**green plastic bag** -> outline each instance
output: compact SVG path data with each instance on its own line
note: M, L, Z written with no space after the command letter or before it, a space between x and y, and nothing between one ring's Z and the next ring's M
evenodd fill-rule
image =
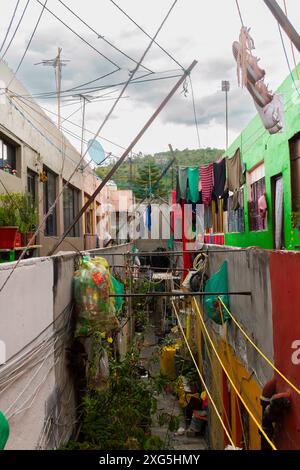
M221 316L220 308L220 304L218 300L219 296L229 310L229 298L227 294L224 295L218 295L204 296L204 308L206 313L212 320L218 324L222 324L222 317L223 314L223 321L226 322L230 317L224 308L222 308L222 314ZM209 278L205 285L205 292L228 292L228 279L227 260L221 265L220 269Z
M2 450L4 449L8 439L9 435L9 424L6 418L2 412L0 410L0 450Z
M115 277L111 275L111 279L115 294L124 294L124 284L116 279ZM124 299L123 297L115 297L115 309L117 313L122 306Z

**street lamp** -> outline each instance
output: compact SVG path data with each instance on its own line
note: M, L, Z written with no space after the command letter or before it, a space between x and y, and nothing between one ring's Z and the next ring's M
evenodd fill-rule
M230 82L226 80L223 80L222 83L222 91L225 92L226 102L226 151L228 148L228 93L230 90Z

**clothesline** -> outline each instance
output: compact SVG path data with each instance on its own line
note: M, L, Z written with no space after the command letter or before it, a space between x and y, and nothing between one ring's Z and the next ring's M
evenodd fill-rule
M232 209L235 210L239 207L238 196L239 189L245 182L241 160L240 148L235 153L232 157L225 157L209 164L189 167L178 167L176 175L176 202L178 203L182 201L194 203L202 203L208 208L211 204L212 199L217 203L220 198L227 202L229 191L233 193L233 200ZM227 206L225 205L225 211Z

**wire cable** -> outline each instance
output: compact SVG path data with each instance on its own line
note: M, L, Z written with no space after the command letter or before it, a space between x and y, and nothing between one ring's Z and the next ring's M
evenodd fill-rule
M14 80L23 62L27 52L29 48L33 38L39 25L41 19L45 10L48 0L45 0L44 4L43 4L40 2L42 6L42 9L40 13L37 21L34 28L32 33L27 44L24 52L15 71L14 70L13 76L10 80L8 85L7 86L8 89L9 87Z
M137 64L138 62L123 51L109 41L103 36L100 34L94 29L85 21L77 14L67 5L61 0L58 0L66 9L82 23L91 31L96 35L98 39L100 38L114 49L130 60ZM150 72L150 73L154 73L152 70L143 65L141 67Z
M196 110L195 101L193 87L191 75L189 77L190 81L192 98L193 108L193 110L195 125L197 136L199 150L201 147L198 122Z
M20 0L17 0L17 2L15 6L14 10L5 35L0 48L0 52L1 52L3 48L9 33L13 22L20 2Z
M136 26L150 39L152 39L152 36L147 33L143 28L120 7L115 1L111 0L110 1ZM167 51L155 40L153 42L170 58L184 71L185 71L185 69L171 54Z
M254 415L241 395L227 370L218 353L209 333L204 321L198 304L195 297L193 297L193 301L195 308L197 314L201 322L203 328L205 332L218 361L227 377L232 387L247 411L249 415L252 419L261 433L267 441L273 450L277 450L275 446L266 433Z
M1 285L0 290L0 294L4 288L11 278L17 268L19 264L25 256L26 251L36 236L44 225L46 220L53 211L63 192L65 188L70 182L71 179L76 172L84 158L89 149L90 145L89 145L86 150L83 154L74 170L71 174L69 178L63 186L52 204L47 212L44 216L43 219L32 236L27 245L21 253L19 258L17 262L16 262L4 281ZM154 37L150 42L148 46L142 55L137 66L135 68L125 84L122 89L115 102L109 111L102 123L99 127L95 135L93 140L97 138L106 123L110 117L127 87L137 71L140 65L143 61L146 55L150 49L155 39L161 30L168 18L176 4L178 0L174 0L165 17L159 27Z
M232 320L239 329L241 332L250 343L265 361L271 366L274 371L278 373L281 377L288 385L292 387L295 392L299 395L300 395L300 390L281 372L270 360L260 349L247 334L229 310L223 301L221 297L218 297L219 302L220 302Z
M289 71L294 87L299 96L300 96L300 92L297 86L293 73L289 60L283 37L281 27L279 23L277 23L280 36L281 42L283 49L285 57Z
M244 27L244 24L240 8L238 0L235 0L235 1L237 8L240 20L243 27Z
M30 0L27 0L27 2L25 6L18 22L14 32L10 39L7 46L0 59L0 61L2 61L6 55L14 39L17 32L22 21L28 6L30 2Z
M91 44L72 28L59 17L51 10L47 7L45 7L46 10L61 23L75 35L91 48L97 53L104 58L113 65L119 70L122 68L112 60L110 59ZM38 3L42 5L42 3L40 0L36 0Z
M298 73L298 68L295 55L295 51L294 46L292 41L290 41L292 55L294 64L295 70L297 77L298 81L300 80L299 71ZM285 12L286 16L288 17L287 5L286 0L283 0Z

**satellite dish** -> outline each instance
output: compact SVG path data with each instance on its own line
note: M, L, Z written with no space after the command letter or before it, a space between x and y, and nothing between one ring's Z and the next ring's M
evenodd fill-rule
M105 159L105 154L104 150L102 146L97 140L93 139L92 139L88 141L88 152L92 160L98 165Z

